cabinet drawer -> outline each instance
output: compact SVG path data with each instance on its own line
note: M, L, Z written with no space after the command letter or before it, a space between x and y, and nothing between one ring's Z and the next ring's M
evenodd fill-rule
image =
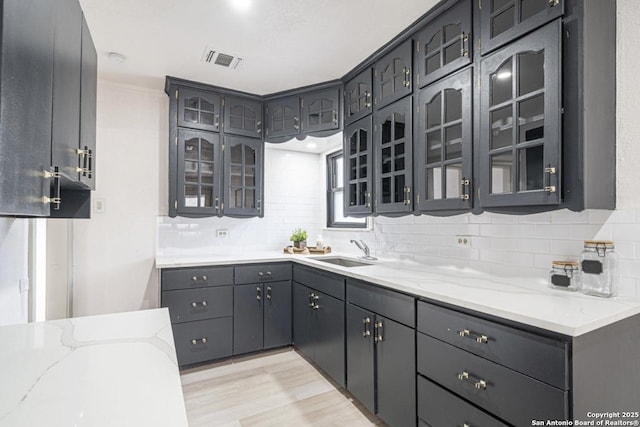
M233 311L233 286L221 286L215 287L181 290L162 291L162 307L168 307L172 323L177 323L231 316Z
M291 280L292 273L291 270L291 265L288 263L279 263L277 264L259 264L240 266L235 266L235 284L243 284L264 282L281 281Z
M466 426L501 427L507 427L507 425L428 380L421 376L418 376L418 416L423 425L438 426Z
M179 365L182 366L230 356L232 353L232 328L233 326L232 317L221 318L183 323L172 325L178 361Z
M294 281L342 300L345 300L345 281L343 277L309 267L294 265L293 270L293 277Z
M378 287L375 285L351 279L347 279L347 287L346 289L347 301L366 309L411 327L415 327L415 298L400 293Z
M568 342L556 340L492 322L420 301L418 305L418 327L419 331L480 356L528 375L559 388L567 390L569 386L568 371Z
M530 425L532 419L568 419L568 392L564 391L482 358L426 335L418 333L418 372L446 388L511 424L521 426Z
M162 290L165 291L169 290L186 289L211 286L229 285L233 285L233 267L197 267L195 268L186 268L162 270Z

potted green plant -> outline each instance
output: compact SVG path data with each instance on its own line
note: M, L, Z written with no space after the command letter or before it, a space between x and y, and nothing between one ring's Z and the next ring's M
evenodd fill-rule
M301 228L294 229L290 239L292 241L295 248L304 249L306 246L306 241L308 236L307 231L306 231Z

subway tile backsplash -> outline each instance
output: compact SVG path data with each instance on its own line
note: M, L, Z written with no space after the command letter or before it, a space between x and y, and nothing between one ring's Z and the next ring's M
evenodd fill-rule
M334 250L360 256L359 250L349 243L349 239L363 239L370 247L374 256L403 259L430 265L448 265L471 268L496 275L516 277L536 277L545 281L553 260L578 259L582 251L584 239L614 239L620 262L620 295L640 297L640 209L592 210L577 212L563 210L525 215L509 215L486 212L480 215L464 214L449 217L417 216L410 215L394 218L374 217L372 229L367 231L325 229L325 202L323 196L325 189L323 165L325 157L312 154L284 152L280 150L265 149L265 217L244 219L224 218L195 219L158 217L158 255L171 255L244 254L251 251L280 250L288 244L291 231L297 227L304 227L309 233L309 244L314 245L317 234L322 234L325 243L332 246ZM471 236L471 247L459 247L456 240L457 235ZM230 236L226 239L216 237L216 229L230 229Z

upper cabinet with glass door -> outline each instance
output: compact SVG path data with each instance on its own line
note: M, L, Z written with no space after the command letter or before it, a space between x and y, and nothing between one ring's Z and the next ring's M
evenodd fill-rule
M478 0L480 5L480 51L484 55L549 22L563 15L565 0Z
M299 96L294 95L286 97L272 100L266 102L265 107L266 125L265 140L269 141L280 142L278 139L289 137L293 137L299 134L301 125L300 120L300 115L301 109Z
M228 216L248 217L253 216L263 216L262 196L263 188L262 178L263 172L263 142L259 140L236 136L224 135L224 184L225 190L223 215Z
M470 63L472 58L471 48L473 44L471 30L472 26L471 11L471 0L462 0L434 20L428 23L424 29L417 34L415 50L415 63L418 86L423 87Z
M561 103L560 20L557 20L483 59L481 65L480 151L479 155L480 179L480 207L495 207L541 205L558 205L561 200Z
M215 133L184 129L178 129L177 133L178 161L176 178L177 192L175 204L170 211L170 216L180 215L187 216L216 216L222 213L221 189L222 165L220 142L220 135Z
M381 108L403 97L412 93L412 40L408 39L375 63L374 68L374 101L376 109Z
M262 102L258 100L254 100L231 96L226 96L224 101L225 105L224 126L224 132L227 134L232 134L256 138L262 138Z
M376 112L374 126L374 160L376 165L375 170L375 212L381 214L387 214L410 213L413 209L412 179L413 175L412 158L412 97L406 97Z
M221 96L214 93L186 88L178 88L177 93L178 105L177 112L178 126L201 130L218 132L220 130L221 110Z
M451 211L471 208L473 199L471 192L472 163L472 69L466 69L422 89L419 94L417 103L418 131L414 142L416 210L421 212L436 211Z
M302 127L301 131L303 134L333 130L339 128L341 119L340 112L340 88L332 88L302 95L301 103L302 105Z
M368 116L346 126L343 133L344 143L343 147L344 167L344 216L365 216L373 212L373 189L372 156L373 150L372 117Z
M365 70L347 82L344 88L344 96L345 124L351 123L371 113L373 104L372 73L371 68L366 68Z

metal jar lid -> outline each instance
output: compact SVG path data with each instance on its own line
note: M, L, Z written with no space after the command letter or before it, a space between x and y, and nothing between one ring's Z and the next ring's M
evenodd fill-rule
M611 249L615 248L614 242L609 240L585 240L584 243L584 247L587 248L595 248L600 247L602 248Z
M579 262L577 261L552 261L552 266L555 268L571 270L577 270L579 267Z

